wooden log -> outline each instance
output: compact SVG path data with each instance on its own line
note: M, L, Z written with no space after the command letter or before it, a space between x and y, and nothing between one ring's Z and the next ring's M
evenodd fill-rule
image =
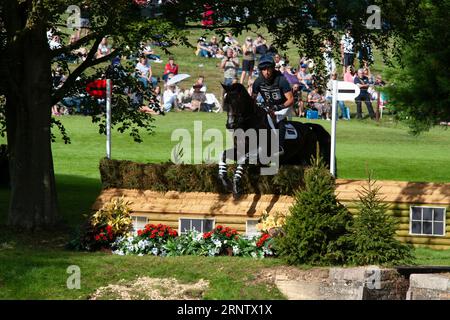
M433 245L449 245L450 247L450 239L448 238L435 237L431 238L432 237L410 236L396 236L396 238L403 242L416 244Z
M247 220L258 220L258 218L242 216L243 215L211 215L199 214L197 215L193 214L189 215L177 214L153 213L141 212L133 212L132 216L141 216L145 217L150 220L163 221L174 221L178 222L180 218L190 219L188 218L197 219L213 219L216 221L221 221L224 223L245 224Z

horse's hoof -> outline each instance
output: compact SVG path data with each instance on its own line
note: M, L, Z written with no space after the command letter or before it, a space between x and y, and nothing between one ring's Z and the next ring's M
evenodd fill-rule
M233 192L233 199L235 200L239 200L242 194L243 193L237 193Z
M223 187L227 192L231 191L232 187L230 181L225 176L219 175L219 178L221 182Z
M240 181L236 181L236 179L233 184L233 198L236 200L240 198L242 194L242 188L240 184Z

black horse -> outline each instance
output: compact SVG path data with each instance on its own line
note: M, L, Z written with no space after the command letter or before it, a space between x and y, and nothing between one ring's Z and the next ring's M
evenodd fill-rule
M288 123L294 127L297 133L297 137L285 139L284 154L279 157L279 165L307 165L311 164L311 160L317 156L317 148L319 148L319 153L328 166L330 160L331 136L320 124L294 122L289 120ZM267 111L263 108L257 105L253 98L249 94L245 87L241 84L236 83L229 86L222 85L225 91L225 97L223 105L223 109L227 112L227 119L226 128L233 131L240 129L245 132L250 129L261 130L267 130L267 132L272 132ZM243 172L243 167L242 156L239 155L237 145L239 142L244 143L246 151L244 157L248 160L250 154L260 154L255 150L251 150L248 141L238 141L235 139L233 148L223 152L219 166L219 177L227 190L232 189L235 198L239 197L242 191L240 182ZM227 159L238 161L238 165L233 177L233 184L228 180L226 164ZM270 143L266 143L269 147L265 152L269 154L275 154L270 150ZM260 147L260 142L258 138L257 146ZM270 140L270 133L267 134Z

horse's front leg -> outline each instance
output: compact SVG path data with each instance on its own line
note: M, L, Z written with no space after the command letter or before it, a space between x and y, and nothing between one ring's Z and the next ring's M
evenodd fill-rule
M233 181L233 196L235 199L239 199L242 194L243 190L242 185L242 179L244 168L242 164L238 164L238 165L234 174Z

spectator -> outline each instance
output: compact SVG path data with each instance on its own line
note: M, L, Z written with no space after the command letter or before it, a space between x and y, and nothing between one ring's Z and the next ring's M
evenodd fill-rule
M84 2L81 7L80 12L80 29L78 29L76 35L78 40L79 39L85 36L89 33L90 23L90 10L89 6L88 1L84 1Z
M197 46L196 55L202 57L206 57L208 58L212 56L212 52L211 50L206 43L206 39L204 37L200 37L197 42Z
M58 49L62 47L61 40L59 35L53 35L50 41L49 42L50 49L53 50Z
M240 46L238 40L235 38L233 36L231 32L228 32L224 40L225 42L225 46L223 47L224 51L227 51L228 48L232 48L234 51L239 52L240 48Z
M151 83L153 87L156 87L157 83L157 79L156 78L152 76L152 70L150 64L149 64L147 59L145 56L141 56L138 63L136 64L135 68L138 79L143 85L145 89L149 89L149 83Z
M227 86L232 84L234 79L236 79L237 74L237 70L239 66L239 60L237 57L237 52L232 50L231 48L228 48L226 57L222 60L221 67L224 71L224 85L228 85Z
M222 48L218 48L218 50L215 56L218 59L223 59L225 56L225 54Z
M283 73L284 71L284 67L285 61L281 59L281 58L280 54L277 53L274 55L275 69Z
M153 97L150 101L148 106L143 106L138 109L142 112L152 114L160 114L162 113L160 109L159 110L159 106L161 106L161 88L160 86L156 86L153 91Z
M354 60L354 39L351 34L351 29L349 26L346 30L346 33L342 36L341 41L341 57L343 65L343 74L345 74L345 72L348 66L353 66Z
M97 59L105 56L111 53L111 49L108 43L108 41L107 37L104 37L98 47L97 54L96 52L96 57Z
M355 83L354 82L354 78L355 72L353 66L348 66L344 75L344 81L349 82Z
M301 91L310 92L312 88L313 83L312 79L312 75L307 71L307 67L308 68L306 64L302 64L301 67L300 71L297 73L297 77L299 81L300 85L300 89Z
M140 46L139 52L139 56L145 55L147 58L148 59L153 61L156 63L161 63L162 61L160 58L160 56L156 55L152 49L149 41L145 42L142 42Z
M358 53L358 58L360 66L360 68L366 68L370 67L373 63L374 62L373 57L373 55L371 47L370 41L366 36L362 39Z
M211 51L212 57L217 58L217 54L218 54L220 47L219 49L219 44L218 40L216 36L212 36L209 45L209 47Z
M169 112L173 109L177 108L178 106L177 96L176 89L175 85L169 85L168 87L167 85L163 95L163 108L164 112Z
M325 98L320 94L318 89L316 88L312 88L312 90L308 95L308 104L318 111L319 116L323 119L330 120L330 107Z
M194 84L192 88L189 90L189 94L191 95L195 92L194 91L196 85L200 85L200 91L206 93L207 89L207 87L204 82L204 76L200 75L197 80Z
M375 81L375 80L371 73L369 68L368 67L364 67L366 68L363 68L364 72L364 76L368 78L368 83L371 85L373 85Z
M305 116L304 113L304 105L302 97L302 93L300 89L300 84L298 83L296 83L292 85L292 93L293 91L294 102L293 107L295 115L299 117Z
M178 65L174 63L174 57L170 55L168 63L165 65L164 72L162 78L165 81L167 81L168 75L170 73L174 74L172 75L177 75L178 73Z
M354 83L360 88L360 92L359 96L355 98L355 100L357 108L357 117L358 119L362 119L362 101L364 101L368 110L369 115L371 119L374 119L375 117L371 102L370 96L368 92L369 84L369 80L364 74L364 70L359 68L357 76L354 79Z
M191 96L191 104L186 105L187 110L192 111L205 111L210 112L211 110L209 107L204 105L206 101L206 93L201 91L202 85L200 84L195 84L193 87L194 90Z
M332 104L333 88L333 81L338 79L337 78L337 73L333 72L330 77L330 80L327 82L326 99L330 105ZM347 108L345 105L344 101L338 100L337 103L338 106L341 111L341 116L338 118L341 118L345 120L349 120L349 114L347 114ZM336 113L338 113L338 110L336 110ZM338 114L335 115L338 116Z
M322 49L325 66L327 74L326 75L328 76L332 74L335 70L336 69L336 65L334 59L333 60L332 44L331 40L327 39L325 39L323 43L323 45Z
M240 81L243 85L246 75L248 74L248 79L249 81L252 77L254 68L255 58L256 48L254 45L251 37L247 37L245 43L242 47L243 52L242 71Z
M266 42L266 41L262 35L258 33L257 38L254 43L254 44L256 48L256 54L262 55L266 54L266 53L268 49Z
M298 79L296 74L292 71L292 69L290 65L287 65L284 69L283 75L292 87L297 84L298 85L300 85L300 83Z

